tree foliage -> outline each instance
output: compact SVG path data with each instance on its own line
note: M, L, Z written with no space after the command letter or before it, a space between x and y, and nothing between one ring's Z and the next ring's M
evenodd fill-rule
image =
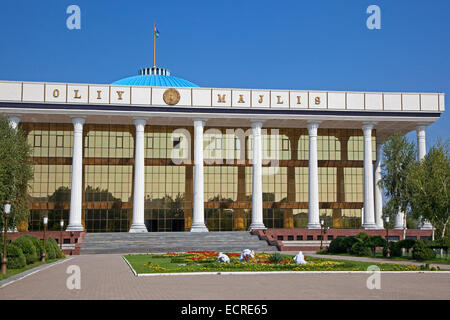
M404 136L398 134L394 135L384 144L383 149L382 179L381 182L386 196L390 199L392 207L397 208L404 212L408 209L410 197L409 196L409 190L407 182L408 176L411 169L415 162L416 154L414 144L410 143L405 136Z
M399 134L395 134L383 145L383 153L382 176L381 183L386 195L389 200L388 213L391 217L396 212L401 211L405 213L404 218L404 224L406 227L406 216L410 203L410 192L408 183L408 179L411 169L414 165L416 157L415 145L407 141L405 136ZM404 237L406 231L404 229Z
M11 202L11 213L8 222L8 227L13 228L23 220L27 220L29 212L27 194L29 182L33 177L32 165L30 160L31 152L31 147L27 142L24 134L19 128L18 130L11 127L7 118L4 116L0 118L0 197L1 227L4 224L3 205L7 199Z
M438 236L442 238L448 233L450 198L449 183L450 185L450 160L448 143L437 142L436 146L432 147L422 161L417 162L414 166L409 177L408 184L410 187L410 192L411 212L413 216L417 218L421 216L430 222L436 229Z

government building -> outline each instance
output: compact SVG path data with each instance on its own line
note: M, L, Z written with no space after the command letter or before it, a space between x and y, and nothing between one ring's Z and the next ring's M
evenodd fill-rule
M366 92L205 88L171 75L167 69L153 67L140 70L139 74L108 84L94 84L0 81L0 113L9 117L11 125L24 131L31 146L34 177L29 189L30 218L26 227L30 231L42 230L42 216L48 215L50 230L59 230L59 219L64 219L68 231L107 232L242 231L272 228L287 228L320 229L322 219L326 226L335 229L383 229L380 156L380 146L393 134L417 131L419 158L426 154L425 135L426 127L439 119L445 108L444 93ZM425 222L422 228L431 228Z

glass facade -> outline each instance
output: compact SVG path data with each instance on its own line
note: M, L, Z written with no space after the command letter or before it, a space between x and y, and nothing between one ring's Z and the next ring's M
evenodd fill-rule
M102 125L86 124L83 129L83 224L88 232L127 232L131 224L133 200L133 178L135 127L124 125ZM147 125L145 129L145 223L149 231L189 231L192 219L193 181L193 127L180 127ZM205 223L210 231L243 231L248 229L251 221L252 187L252 137L250 128L206 128L204 134L204 191ZM308 177L309 139L307 129L263 128L262 144L263 164L263 221L267 228L306 228L308 211ZM359 228L361 224L361 209L363 205L363 141L362 130L318 129L319 202L320 214L328 226L336 228ZM28 141L33 147L34 180L30 186L30 230L41 230L42 214L49 214L49 228L58 230L61 217L68 223L70 199L73 128L72 124L39 124L23 123L22 126L28 134ZM373 157L375 161L375 138L372 139Z
M84 125L83 184L84 188L83 197L83 221L88 232L107 232L128 231L132 212L132 192L134 149L133 126L91 125Z
M28 229L34 231L39 230L43 230L43 216L48 214L48 228L51 230L59 230L60 219L64 219L66 226L69 217L72 162L73 140L73 126L70 124L29 124L25 123L20 125L27 134L28 143L32 146L32 158L34 173L34 179L30 184L29 190L30 210L30 215L28 223Z

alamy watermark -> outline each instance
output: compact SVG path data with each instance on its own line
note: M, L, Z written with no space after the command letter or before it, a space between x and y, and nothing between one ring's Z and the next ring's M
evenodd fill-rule
M246 163L253 164L253 152L251 152L253 140L253 134L252 129L232 129L228 128L224 130L216 128L208 128L204 133L204 145L203 147L204 163L208 165L245 165ZM260 138L262 146L261 154L262 156L261 163L263 166L273 168L263 170L263 174L275 174L279 167L279 161L282 157L282 151L280 147L281 136L278 129L270 129L270 135L267 129L262 129ZM176 165L187 164L192 163L193 147L193 138L187 129L180 128L173 131L171 135L172 136L173 146L171 150L171 161Z
M381 10L379 6L377 5L371 5L367 7L366 13L371 15L367 18L366 23L366 25L369 30L372 30L377 29L377 30L381 29Z
M66 10L66 13L71 15L66 19L66 25L69 30L72 30L77 29L77 30L81 29L81 10L79 6L77 5L69 5Z
M380 269L379 267L375 265L372 265L367 268L367 272L371 273L373 274L369 276L366 281L366 285L369 290L378 289L378 290L381 289L381 274Z
M67 278L66 283L66 285L67 289L72 290L77 289L77 290L81 289L81 270L79 266L77 265L69 265L66 270L66 274L67 274L71 275Z

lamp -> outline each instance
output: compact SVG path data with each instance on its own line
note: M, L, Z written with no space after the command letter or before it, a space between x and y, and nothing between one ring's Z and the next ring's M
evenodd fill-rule
M10 214L11 206L11 205L9 201L6 201L4 208L4 212L5 216L8 216Z
M2 274L6 274L7 272L7 245L6 247L7 241L7 232L8 218L10 213L11 207L10 201L6 200L4 207L4 232L3 239L4 237L3 249L3 254L1 264L1 270Z
M322 220L324 219L320 220L321 230L321 235L320 250L322 250L323 246L324 231L323 228L324 224L324 220Z
M386 256L389 257L390 257L389 240L388 229L389 231L389 216L385 216L384 220L385 220L386 235L385 239L387 244L387 249Z
M43 238L43 249L41 259L42 262L45 262L46 260L46 250L45 246L46 230L48 222L48 218L49 217L45 216L43 218L44 229Z
M62 232L64 224L64 220L62 218L60 221L60 248L62 252Z

